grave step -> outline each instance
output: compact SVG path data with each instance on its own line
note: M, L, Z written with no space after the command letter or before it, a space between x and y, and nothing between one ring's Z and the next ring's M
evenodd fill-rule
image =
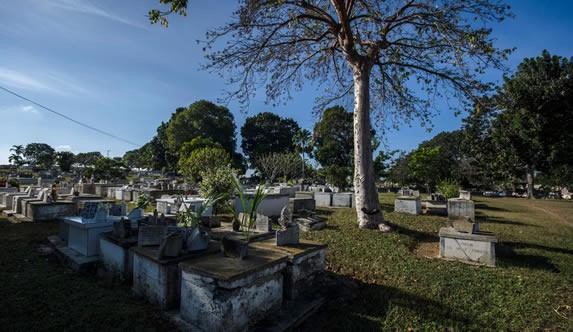
M66 246L63 247L56 247L55 251L61 262L69 267L76 272L82 272L87 271L96 266L99 261L99 256L85 256L73 249Z
M32 220L32 219L25 216L26 215L18 214L13 214L12 217L13 218L20 222L31 222Z
M12 210L3 210L2 213L5 217L9 217L13 215L16 212Z

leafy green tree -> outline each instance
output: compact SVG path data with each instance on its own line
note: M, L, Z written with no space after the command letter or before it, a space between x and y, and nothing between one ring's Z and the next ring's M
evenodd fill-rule
M226 150L220 147L203 147L192 151L188 157L182 157L179 162L179 168L182 174L190 178L192 181L197 182L201 181L201 173L210 169L214 169L231 163L230 155Z
M283 118L273 113L267 112L263 112L251 117L247 117L245 123L241 128L241 132L242 140L241 147L249 162L252 167L256 167L256 162L259 157L271 153L290 152L294 152L294 148L292 140L296 133L300 129L296 121L290 118Z
M22 145L13 145L10 149L11 152L13 152L9 157L9 162L15 165L17 169L25 164L26 162L24 158L24 146Z
M352 122L353 114L346 111L342 106L334 106L324 110L320 119L314 126L314 157L320 163L327 181L340 188L343 189L348 187L348 179L352 177L353 157L353 133Z
M407 154L403 151L398 151L399 154L397 158L393 160L388 173L388 181L395 183L402 187L406 186L412 182L412 176L408 165L409 165L410 154Z
M260 156L256 162L257 168L264 179L274 182L277 178L282 177L285 182L298 176L301 174L300 163L301 165L301 157L296 153L291 152L283 153L277 153L275 152Z
M305 164L306 160L305 158L305 154L309 154L312 152L313 148L312 136L311 132L307 129L302 129L297 131L293 137L293 143L296 152L301 154L302 164L302 177L305 178Z
M573 58L568 59L557 56L551 56L548 51L543 51L541 57L531 58L525 58L513 75L504 78L504 83L496 96L497 108L500 110L492 124L492 135L497 144L498 149L517 158L522 165L516 169L524 170L526 175L528 198L534 198L534 177L536 171L550 171L552 167L562 164L573 165L573 149L570 144L573 138L572 128L573 122Z
M400 121L418 117L427 122L434 110L431 106L436 97L445 95L459 97L464 101L484 92L489 86L479 82L478 78L485 68L498 68L508 52L494 48L486 23L502 20L509 15L509 7L497 0L436 1L432 0L347 0L289 1L263 0L245 0L239 2L239 9L228 24L207 34L206 49L210 50L219 41L225 45L209 54L209 69L224 74L238 89L229 93L247 105L255 90L264 83L268 100L279 102L289 99L291 88L301 88L305 81L312 81L326 86L327 94L322 100L322 107L351 94L354 98L354 182L357 216L359 227L377 227L383 220L375 184L371 142L371 111L379 111L378 115ZM188 0L159 0L170 9L163 11L156 9L150 12L150 21L167 25L166 15L171 13L186 14Z
M138 149L132 150L125 152L125 153L122 158L123 163L128 167L131 168L142 168L144 163L143 158L144 160L144 155L142 151L142 148Z
M232 196L234 190L233 179L233 174L234 172L229 164L225 164L215 168L203 170L200 174L202 180L199 186L199 190L201 197L207 198L210 197L224 197L214 205L214 210L220 210Z
M166 130L166 135L171 151L178 153L185 142L189 142L195 138L200 137L211 140L221 145L230 154L234 152L236 147L235 129L236 129L233 115L226 107L220 106L205 100L201 100L192 104L186 108L178 108L169 121Z
M85 168L90 166L95 167L96 164L99 159L104 158L102 154L101 153L97 151L92 151L94 152L79 153L76 155L75 160L76 163Z
M24 156L27 160L30 165L34 167L39 167L45 169L49 169L54 165L55 157L55 151L50 145L43 143L31 143L27 144L24 150Z
M69 151L59 151L61 152L56 152L55 157L56 157L56 161L59 167L62 172L70 172L73 165L75 161L75 154Z
M84 176L89 177L93 177L95 181L105 180L110 181L116 179L125 179L129 171L129 169L120 161L109 158L102 157L96 161L94 168L89 168L84 171Z
M440 159L441 147L428 148L426 147L421 147L411 153L408 163L408 167L414 179L426 185L427 193L429 194L432 186L440 179L436 176L436 172L439 170L440 164Z

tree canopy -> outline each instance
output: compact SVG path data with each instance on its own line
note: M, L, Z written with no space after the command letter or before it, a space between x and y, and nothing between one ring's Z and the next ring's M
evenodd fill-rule
M543 51L540 57L526 58L522 61L513 75L504 77L504 82L494 99L495 106L498 111L492 124L492 136L496 140L498 149L514 156L521 164L521 168L527 174L528 197L533 197L533 188L535 171L551 171L552 167L562 164L573 164L573 149L570 143L573 138L572 126L573 122L573 58L569 59L558 56L551 56L548 51Z
M488 67L500 68L508 51L495 49L486 24L492 21L500 21L509 15L509 7L497 0L436 1L432 0L327 0L307 1L243 0L229 23L208 33L205 48L209 51L207 69L223 74L237 88L228 95L248 105L257 88L264 84L268 100L278 102L289 99L291 89L301 89L306 81L312 81L325 87L326 97L322 99L321 108L339 99L352 96L354 100L354 182L357 216L359 227L377 227L383 220L376 189L371 142L371 111L379 117L378 125L384 125L393 119L398 122L418 117L426 123L435 109L431 107L435 98L447 96L458 97L462 102L486 91L490 87L480 81L480 74ZM149 15L152 21L166 23L165 16L171 13L186 14L187 0L160 0L169 7L168 11L152 10ZM220 40L225 46L215 49Z
M34 167L38 167L48 169L54 164L55 158L55 151L50 145L43 143L31 143L26 145L25 149L23 154L29 164Z
M242 139L241 148L252 166L257 167L256 162L258 158L269 153L294 152L295 147L292 143L292 139L300 128L294 119L288 118L283 118L273 113L267 112L263 112L253 116L247 117L245 123L241 128L241 133Z
M334 106L324 110L320 119L315 125L313 137L315 150L314 151L314 157L320 163L327 181L342 189L348 186L348 180L352 177L353 155L353 132L352 123L353 113L346 111L342 106Z
M220 106L205 100L200 100L190 105L186 108L177 108L176 112L172 114L171 118L167 125L166 132L167 139L172 152L178 153L184 143L198 137L208 138L221 145L224 149L230 153L234 152L236 147L235 130L236 128L233 115L226 107Z

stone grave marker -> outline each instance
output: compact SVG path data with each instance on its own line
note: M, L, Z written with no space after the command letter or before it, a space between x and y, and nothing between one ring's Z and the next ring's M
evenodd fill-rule
M276 232L276 245L279 246L289 245L294 244L298 244L300 241L300 232L298 224L292 224L287 227L283 229Z
M150 225L146 226L139 227L138 240L138 247L151 246L156 246L160 245L162 240L167 234L167 227L162 225Z
M272 223L269 219L269 217L262 214L256 213L255 229L258 230L266 232L273 230L272 229Z

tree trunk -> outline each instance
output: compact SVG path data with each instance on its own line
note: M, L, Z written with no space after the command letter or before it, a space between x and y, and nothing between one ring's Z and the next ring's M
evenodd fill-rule
M530 199L535 199L534 194L534 167L532 166L528 166L527 168L527 172L526 176L527 180L527 198Z
M354 119L353 123L354 129L354 179L355 203L358 223L360 228L377 228L379 224L384 224L383 214L381 210L375 183L374 168L372 156L371 135L369 83L370 79L370 66L366 64L362 64L353 68L354 84ZM381 227L381 230L390 230L386 227Z

